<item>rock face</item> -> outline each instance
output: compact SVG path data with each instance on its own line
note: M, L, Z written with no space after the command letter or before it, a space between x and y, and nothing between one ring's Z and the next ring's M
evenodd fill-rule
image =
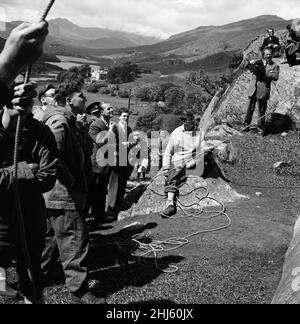
M272 303L275 304L300 304L300 216L295 227L294 236L292 242L288 251L286 255L286 259L284 267L283 272L282 278Z

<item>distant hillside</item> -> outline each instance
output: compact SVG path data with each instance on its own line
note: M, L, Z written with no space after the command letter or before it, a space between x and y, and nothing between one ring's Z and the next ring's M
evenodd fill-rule
M87 28L78 26L66 19L58 18L59 19L50 20L49 23L50 35L56 38L56 39L65 40L71 45L86 47L97 49L111 49L145 45L156 43L162 40L161 39L130 33L102 28Z
M164 71L173 69L174 73L182 71L182 69L191 70L200 68L206 70L225 71L226 67L235 53L242 51L251 41L259 35L265 34L267 29L271 27L278 31L284 29L289 22L277 16L260 16L255 18L245 20L221 26L212 26L200 27L171 37L167 40L153 45L136 48L134 54L131 59L153 67L160 66L164 63ZM167 67L172 65L172 69Z
M266 15L220 26L203 26L171 37L167 40L150 45L140 46L132 46L138 44L158 41L154 38L147 38L143 36L98 28L86 28L80 27L65 19L50 20L50 34L47 39L45 50L47 54L61 55L79 57L94 60L115 63L129 61L148 66L163 73L173 73L201 69L218 73L223 72L235 53L241 51L255 38L259 35L264 34L270 26L280 31L285 28L288 21L276 16ZM4 38L11 28L20 22L8 23L7 33L0 32L0 37Z

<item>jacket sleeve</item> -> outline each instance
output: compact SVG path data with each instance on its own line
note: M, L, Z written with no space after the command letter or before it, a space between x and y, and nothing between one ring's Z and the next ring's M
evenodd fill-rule
M54 187L57 177L57 172L59 163L58 162L58 154L56 142L54 136L48 127L44 127L43 133L42 135L43 139L41 148L39 152L40 161L39 165L39 169L35 177L38 180L39 186L43 194L44 193L49 192Z
M62 115L56 115L47 120L46 124L51 130L54 135L58 151L59 157L59 164L57 172L57 176L60 182L64 185L69 189L73 188L75 184L75 180L72 174L67 166L61 157L66 151L66 143L68 134L68 129L67 122Z
M268 69L266 72L266 77L271 80L274 81L278 81L280 74L280 67L277 65L275 65L273 69L269 71Z
M8 166L10 167L0 169L0 192L3 190L8 190L11 185L13 184L14 176L13 178L14 170L14 166ZM22 181L26 180L30 181L35 179L35 177L32 171L29 166L26 162L21 162L19 163L18 164L18 176L17 174L18 181Z
M171 164L172 158L174 154L175 146L174 137L175 139L175 135L174 132L171 136L165 151L163 158L163 168L165 169L169 169Z
M89 134L93 142L97 144L99 147L100 148L107 144L109 140L110 136L110 132L108 131L103 131L97 124L97 122L93 122L90 127Z

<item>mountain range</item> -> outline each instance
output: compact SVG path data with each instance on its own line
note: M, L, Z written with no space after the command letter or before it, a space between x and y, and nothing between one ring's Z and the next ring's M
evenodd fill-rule
M215 68L222 69L236 52L241 51L256 37L264 33L270 26L281 31L290 22L275 15L265 15L220 26L204 26L172 36L168 39L162 41L157 38L100 28L87 28L78 26L66 19L61 18L48 21L50 31L44 51L48 54L89 58L95 60L100 60L104 57L115 62L130 61L147 65L154 69L158 67L166 67L166 71L176 72L184 70L209 67L210 63ZM0 37L6 38L13 27L21 22L12 22L7 24L6 32L0 31Z

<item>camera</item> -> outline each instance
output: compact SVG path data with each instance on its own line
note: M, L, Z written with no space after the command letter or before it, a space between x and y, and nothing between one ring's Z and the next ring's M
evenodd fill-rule
M248 63L248 68L252 73L259 72L263 71L264 67L263 62L260 60L253 60Z

